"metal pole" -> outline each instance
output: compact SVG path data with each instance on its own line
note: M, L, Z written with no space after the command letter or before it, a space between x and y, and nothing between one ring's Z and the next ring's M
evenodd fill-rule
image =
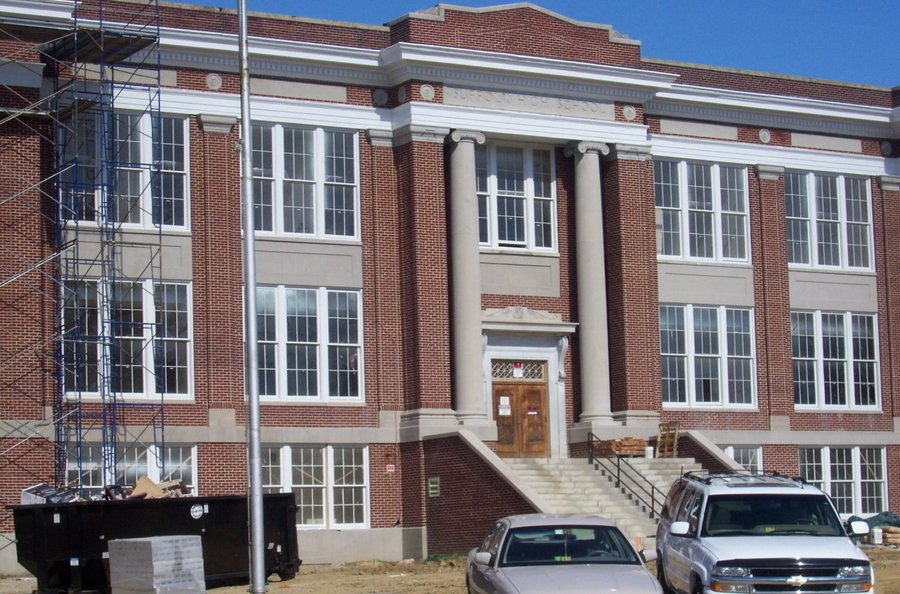
M250 563L250 593L261 594L266 593L265 582L262 481L260 449L260 422L258 376L258 349L257 345L254 210L252 191L252 151L251 146L252 130L250 112L248 43L246 0L238 0L240 77L241 85L241 160L242 164L241 195L243 204L244 272L244 283L245 379L248 412L247 425L248 457L248 504Z

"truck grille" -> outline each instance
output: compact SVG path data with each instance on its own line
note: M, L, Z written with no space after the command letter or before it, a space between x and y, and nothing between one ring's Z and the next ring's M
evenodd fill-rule
M822 592L839 592L841 585L869 581L865 579L837 577L843 567L869 564L861 561L838 559L801 559L796 560L774 559L749 559L720 562L719 566L747 567L752 571L752 577L735 579L720 579L724 583L740 583L751 587L751 592L773 594L788 594Z

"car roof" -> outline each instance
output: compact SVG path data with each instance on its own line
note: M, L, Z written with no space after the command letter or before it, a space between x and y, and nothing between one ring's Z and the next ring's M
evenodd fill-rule
M532 514L522 514L509 516L501 519L510 525L510 528L565 525L615 526L613 521L599 516L587 514L543 513L534 513Z
M696 474L688 473L682 478L688 483L707 491L710 495L727 494L769 494L792 495L822 495L822 491L816 487L798 479L780 475L723 474Z

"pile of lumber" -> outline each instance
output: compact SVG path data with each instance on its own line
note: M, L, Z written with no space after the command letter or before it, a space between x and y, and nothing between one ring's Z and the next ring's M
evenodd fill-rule
M882 544L889 545L900 545L900 527L892 526L881 526L880 528L882 532ZM872 535L871 530L869 536L871 540Z
M594 448L592 453L596 456L610 456L614 455L627 456L644 456L648 443L646 439L634 438L621 438L619 439L598 441L594 443Z

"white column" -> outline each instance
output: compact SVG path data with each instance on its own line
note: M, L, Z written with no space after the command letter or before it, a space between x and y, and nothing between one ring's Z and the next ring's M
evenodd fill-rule
M609 343L608 334L604 231L603 226L602 188L600 155L609 154L609 146L603 143L576 142L569 145L565 154L575 156L575 240L578 316L578 335L581 375L582 409L580 420L584 422L612 420L610 391Z
M464 423L466 419L481 420L487 417L483 378L483 350L481 323L481 296L480 257L476 187L475 143L484 144L484 135L478 132L455 131L449 136L453 144L450 155L449 204L450 225L449 236L450 263L452 351L454 406L458 419Z

